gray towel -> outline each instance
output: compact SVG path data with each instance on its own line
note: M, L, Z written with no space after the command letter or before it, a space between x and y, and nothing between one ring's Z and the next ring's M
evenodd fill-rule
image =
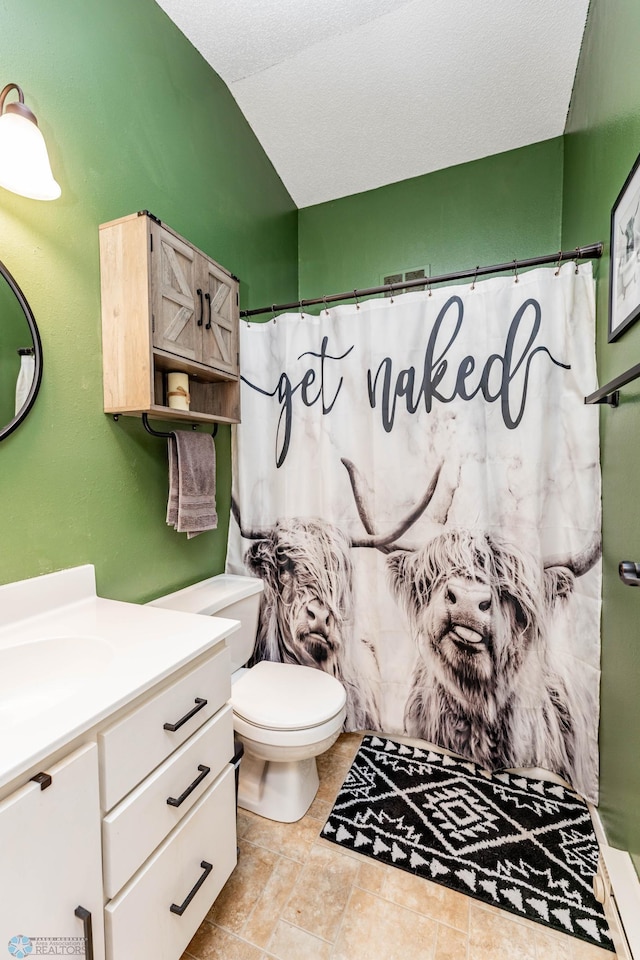
M169 475L169 494L167 508L167 523L180 532L186 532L189 539L204 531L217 528L215 463L215 446L211 435L177 430L168 441Z

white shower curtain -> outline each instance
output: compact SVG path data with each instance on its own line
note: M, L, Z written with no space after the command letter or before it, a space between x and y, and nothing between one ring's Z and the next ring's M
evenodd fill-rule
M596 388L594 294L591 265L566 264L559 270L547 269L323 310L319 316L288 314L263 324L241 324L242 424L236 428L233 464L234 511L229 536L227 571L261 576L265 585L256 657L296 662L330 671L344 681L348 698L347 729L372 729L421 737L488 768L539 767L559 773L589 799L597 800L600 589L600 484L597 409L582 402Z

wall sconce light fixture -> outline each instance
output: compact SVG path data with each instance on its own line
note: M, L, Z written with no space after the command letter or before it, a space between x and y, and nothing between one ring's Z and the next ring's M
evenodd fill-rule
M51 169L45 141L39 129L35 115L25 104L23 92L17 84L11 83L6 85L0 93L0 186L19 195L38 200L53 200L61 196L61 188L54 178ZM5 104L6 96L12 89L18 92L18 101Z

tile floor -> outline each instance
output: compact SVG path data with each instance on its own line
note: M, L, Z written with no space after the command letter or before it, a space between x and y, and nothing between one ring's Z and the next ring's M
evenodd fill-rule
M295 824L281 824L238 810L238 839L240 854L238 865L184 953L183 960L404 960L613 960L613 954L500 910L433 883L342 849L318 837L360 742L361 734L343 734L330 751L318 758L320 789L307 815Z

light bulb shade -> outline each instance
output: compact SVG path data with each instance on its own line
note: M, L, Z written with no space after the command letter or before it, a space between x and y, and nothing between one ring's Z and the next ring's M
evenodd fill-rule
M36 122L9 109L0 118L0 186L19 195L38 200L53 200L61 196L61 188L54 178L51 169L45 142Z

